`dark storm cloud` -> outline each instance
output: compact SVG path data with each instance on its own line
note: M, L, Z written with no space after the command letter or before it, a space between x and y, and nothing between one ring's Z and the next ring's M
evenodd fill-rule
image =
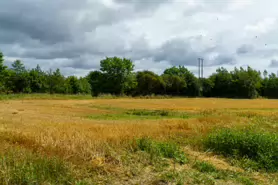
M161 61L169 61L171 64L176 65L182 65L195 66L197 58L201 56L193 50L188 43L182 40L176 39L164 43L159 50L158 48L154 54L154 60L158 62Z
M235 65L237 63L235 58L233 56L226 54L227 55L221 54L218 56L213 60L212 61L211 66L226 65Z
M225 65L232 65L236 63L236 61L234 57L227 53L221 53L217 55L214 59L209 59L208 55L215 51L220 50L216 47L207 48L201 51L198 51L194 50L190 43L181 39L174 39L165 43L159 48L155 51L153 52L154 56L153 59L158 62L161 61L167 61L174 65L175 65L198 66L197 58L202 57L206 60L204 64L204 65L208 66Z
M142 10L146 11L147 10L151 10L160 6L161 4L173 2L173 0L150 0L152 1L146 0L114 0L114 2L121 4L130 5L128 6L133 6L135 10Z
M126 32L122 30L118 34L114 34L114 25L123 21L141 16L145 16L149 15L149 9L153 10L159 6L163 1L152 3L138 3L134 2L129 3L122 1L123 6L118 9L97 1L83 0L79 1L73 0L58 0L60 1L51 0L47 1L43 0L2 0L0 3L0 38L1 42L0 49L7 55L11 57L41 59L46 60L51 59L62 58L71 59L72 67L77 67L86 68L90 66L90 61L84 62L82 56L88 54L96 56L119 55L123 55L127 52L124 48L122 40L118 40L119 34L124 36ZM143 51L136 52L136 48L128 50L129 55L134 55L134 58L140 59ZM97 31L104 27L111 27L110 32L100 31L100 37L94 38ZM85 34L91 33L89 42ZM140 11L133 11L136 9L140 9ZM17 49L13 49L15 45Z
M273 59L272 61L271 59L271 63L269 65L270 68L278 68L278 60Z
M238 55L247 54L253 52L254 49L252 45L244 44L240 46L236 51L236 52Z
M130 39L129 30L122 23L126 21L135 20L140 17L151 17L155 10L165 3L170 5L173 0L154 0L150 1L128 0L114 0L114 2L122 6L112 6L101 1L93 0L47 0L0 0L0 48L9 58L20 58L30 67L41 63L45 69L60 67L80 69L93 69L99 67L99 61L106 56L117 56L130 58L135 61L139 61L145 59L151 59L157 64L162 61L166 61L174 65L196 66L198 57L205 57L205 65L210 66L222 65L235 63L235 59L227 52L220 51L222 46L199 49L192 47L195 40L202 43L202 36L182 39L171 39L158 46L151 48L148 40L144 38ZM210 60L208 56L215 51L218 55ZM190 14L199 10L195 8Z

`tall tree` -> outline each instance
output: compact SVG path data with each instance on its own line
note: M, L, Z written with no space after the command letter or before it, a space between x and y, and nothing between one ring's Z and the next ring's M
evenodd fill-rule
M143 72L138 72L136 77L137 79L138 86L137 87L137 94L142 95L160 94L165 94L165 83L160 76L150 71L141 71Z
M105 85L103 75L100 71L92 71L88 74L87 78L89 83L91 87L91 92L92 96L98 96L99 94L104 92L104 87Z
M112 57L114 58L107 58L103 60L100 61L100 69L105 77L105 80L106 78L108 85L109 83L108 88L109 88L111 93L116 94L124 94L126 89L128 88L132 72L134 69L134 65L131 60L124 58L123 59L116 57Z
M163 73L162 78L165 83L166 89L166 93L172 95L181 95L181 93L186 91L187 85L184 79L179 76L175 75L164 74Z
M10 76L12 83L12 90L16 93L22 93L24 92L29 93L31 92L30 85L29 73L28 72L25 68L24 64L19 60L17 60L12 63L12 66L10 74L11 74Z
M0 92L2 92L6 91L5 84L6 74L6 70L7 68L4 64L4 57L2 52L0 52Z
M190 96L199 96L200 94L200 84L198 80L194 75L193 73L188 70L188 69L183 66L174 67L176 66L169 68L165 70L163 74L171 75L175 75L180 77L184 79L186 84L187 84L187 87L184 92L182 92L183 95Z

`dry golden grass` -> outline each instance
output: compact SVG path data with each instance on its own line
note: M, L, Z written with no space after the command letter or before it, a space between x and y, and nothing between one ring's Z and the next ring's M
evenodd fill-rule
M14 136L25 136L42 146L50 146L54 148L59 148L64 151L82 154L86 156L96 151L101 151L103 143L111 143L114 145L121 146L123 141L129 140L135 137L150 136L157 138L166 138L176 133L183 132L190 134L196 134L205 133L215 126L231 126L245 124L246 119L229 115L213 115L204 117L185 120L178 119L164 120L91 120L84 117L87 115L109 113L109 110L103 110L92 107L94 105L101 105L131 109L164 109L204 111L213 109L220 111L224 109L236 108L243 109L262 109L253 112L253 114L269 114L269 112L263 112L264 108L278 108L278 101L262 100L238 100L216 99L164 99L160 100L152 99L147 100L141 99L99 99L95 100L19 100L7 101L0 103L0 131L11 134Z
M187 137L204 135L216 127L226 127L245 126L247 121L249 120L248 115L254 115L271 116L278 111L278 100L241 100L219 99L210 99L196 98L194 99L107 99L83 100L13 100L0 102L0 141L1 147L0 151L9 146L19 146L34 151L53 156L58 156L75 164L100 166L106 161L103 157L107 151L112 148L116 150L124 149L130 145L132 139L141 137L148 136L161 140L165 140L171 138L176 135L181 135L185 138ZM97 115L113 113L113 110L95 108L98 106L109 106L117 108L132 109L166 109L178 111L186 111L199 113L205 116L186 119L169 119L143 120L139 119L125 120L99 120L89 119L85 116L93 115ZM227 164L218 161L222 168ZM120 165L116 161L114 167ZM197 153L191 152L193 156Z

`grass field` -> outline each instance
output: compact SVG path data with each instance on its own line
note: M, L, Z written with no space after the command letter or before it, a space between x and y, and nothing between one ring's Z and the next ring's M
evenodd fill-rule
M155 184L159 185L174 184L259 184L274 185L278 183L278 100L243 100L194 98L190 99L175 98L169 99L133 99L129 98L115 99L90 99L86 97L67 97L59 96L54 98L50 96L21 96L19 97L4 97L0 104L0 184L7 185L15 184L19 185L40 184L74 184L78 185L93 184Z

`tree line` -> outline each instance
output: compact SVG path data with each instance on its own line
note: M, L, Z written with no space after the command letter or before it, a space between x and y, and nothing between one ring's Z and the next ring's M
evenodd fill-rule
M259 97L274 98L278 98L278 77L273 73L269 74L266 70L262 73L249 67L245 69L241 67L230 71L222 67L218 68L215 73L206 78L198 78L184 66L174 66L165 70L161 75L155 73L147 70L135 72L133 63L130 59L114 57L106 58L100 61L100 70L91 71L87 76L78 78L75 76L70 76L66 77L62 75L59 69L46 71L42 71L39 65L35 68L27 70L20 60L15 60L10 68L4 65L4 56L0 51L0 93L49 93L72 94L92 94L92 96L97 96L101 94L124 95L132 96L163 95L193 97L215 97L238 98L255 98Z

